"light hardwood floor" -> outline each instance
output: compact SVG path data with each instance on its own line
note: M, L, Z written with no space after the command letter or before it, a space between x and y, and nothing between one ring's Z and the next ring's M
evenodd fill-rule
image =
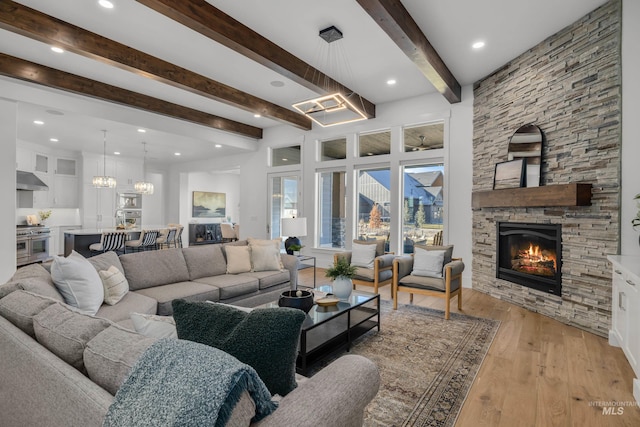
M609 346L606 339L470 289L464 288L462 313L474 316L501 320L501 325L469 393L456 423L456 427L497 426L576 426L640 426L640 409L635 405L632 390L633 372L621 349ZM444 299L415 295L413 304L444 310ZM313 287L313 269L300 270L300 285ZM616 402L633 406L620 406L613 408L614 414L604 415L601 402ZM391 300L390 285L380 288L381 299ZM317 271L317 285L329 283L320 267ZM409 304L409 294L402 294L399 303ZM454 298L451 311L458 312ZM364 292L373 288L359 287ZM618 408L623 408L622 413L617 415Z

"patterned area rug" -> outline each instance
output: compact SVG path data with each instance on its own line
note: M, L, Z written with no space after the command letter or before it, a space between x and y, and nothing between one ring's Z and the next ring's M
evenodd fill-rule
M381 386L377 395L366 409L364 426L431 426L438 427L453 426L470 388L498 329L500 322L496 320L478 318L452 313L450 320L444 320L444 312L410 305L399 305L398 310L394 311L390 302L381 301L382 314L381 331L371 331L359 339L351 349L352 354L360 354L376 362L381 374Z

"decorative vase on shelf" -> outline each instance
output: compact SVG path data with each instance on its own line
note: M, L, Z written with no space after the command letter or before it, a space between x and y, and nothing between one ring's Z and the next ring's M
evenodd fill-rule
M353 288L353 284L351 278L343 276L339 276L334 279L332 286L332 290L335 297L341 300L345 300L349 298L351 294Z

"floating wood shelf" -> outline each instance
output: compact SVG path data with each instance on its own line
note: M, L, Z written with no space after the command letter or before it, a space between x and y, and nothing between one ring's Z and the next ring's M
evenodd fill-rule
M472 206L474 209L478 208L501 207L556 207L591 206L591 184L577 183L572 184L550 185L535 187L528 187L474 192L472 195Z

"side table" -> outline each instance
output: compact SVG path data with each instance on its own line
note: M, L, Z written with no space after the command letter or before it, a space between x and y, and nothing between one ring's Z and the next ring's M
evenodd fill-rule
M313 288L317 287L316 286L316 257L314 256L302 255L295 255L298 260L298 270L302 269L307 268L313 267L313 277L314 279L313 284ZM305 263L305 262L309 262L307 261L313 261L313 265ZM297 288L297 283L296 286Z

